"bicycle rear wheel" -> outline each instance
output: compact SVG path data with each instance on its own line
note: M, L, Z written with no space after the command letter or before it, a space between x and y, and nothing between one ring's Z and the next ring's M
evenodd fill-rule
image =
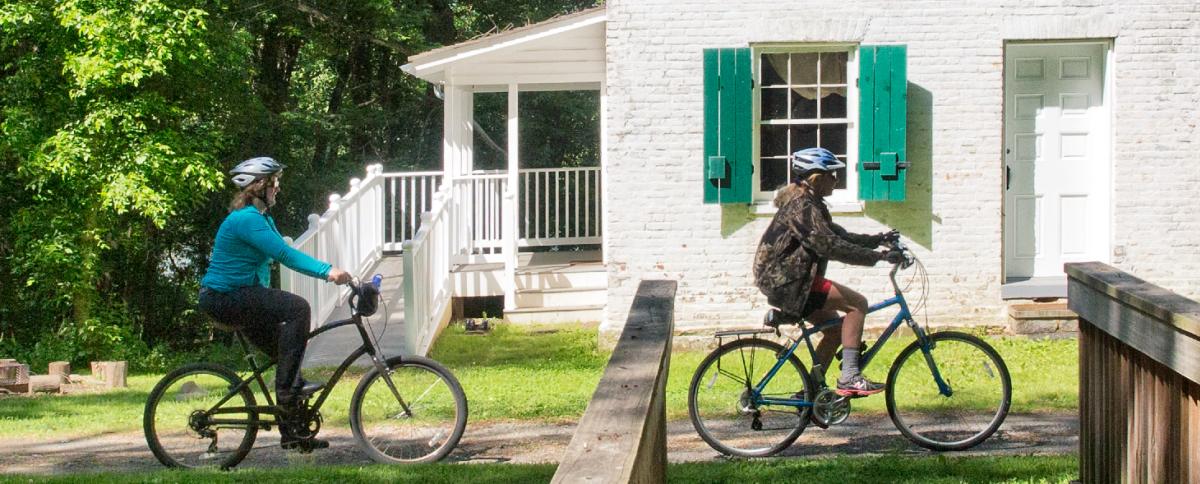
M209 363L198 363L184 366L166 375L151 391L144 410L144 433L151 451L160 462L168 467L228 469L240 463L252 448L257 432L257 413L251 408L256 404L252 393L247 386L235 394L229 394L242 381L235 373L224 367ZM217 409L241 409L227 412L213 413Z
M968 334L947 331L929 335L930 349L926 354L918 339L900 353L888 374L886 401L891 419L904 436L922 447L940 451L965 450L977 445L992 435L1006 418L1011 400L1011 384L1009 372L1003 360L993 348L981 339ZM932 368L950 390L947 395L941 391Z
M811 407L756 404L751 396L752 388L762 381L786 351L780 344L766 340L753 338L733 341L717 348L704 359L693 376L689 390L689 413L694 427L705 442L722 454L745 457L770 456L788 447L801 435L809 421ZM794 355L790 355L785 363L762 390L763 398L812 400L812 385L806 368Z
M396 394L376 369L363 377L353 395L350 408L350 423L356 439L373 460L383 463L420 463L440 460L452 451L464 432L468 413L467 401L461 386L451 372L440 364L427 358L412 356L390 358L387 364ZM396 397L397 392L409 411Z

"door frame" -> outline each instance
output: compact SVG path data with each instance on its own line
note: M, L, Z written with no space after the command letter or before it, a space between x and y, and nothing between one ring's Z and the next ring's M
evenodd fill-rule
M1001 135L999 176L1001 197L1000 240L1000 276L1002 287L1030 278L1010 280L1009 273L1007 230L1006 226L1008 214L1007 168L1009 161L1006 151L1009 141L1008 106L1008 70L1012 46L1100 45L1102 54L1101 64L1104 70L1101 81L1102 106L1106 111L1107 125L1104 131L1104 148L1107 153L1105 184L1108 194L1108 205L1106 238L1103 242L1104 251L1098 262L1110 263L1112 256L1115 205L1114 174L1115 170L1114 137L1116 95L1115 86L1114 38L1097 38L1093 39L1006 39L1002 48L1001 77L1002 86L1001 93ZM1044 291L1046 297L1060 297L1065 294L1065 273L1061 278L1061 289L1056 282L1048 285L1043 282L1031 290L1021 290L1017 292L1029 297L1042 297L1038 291Z

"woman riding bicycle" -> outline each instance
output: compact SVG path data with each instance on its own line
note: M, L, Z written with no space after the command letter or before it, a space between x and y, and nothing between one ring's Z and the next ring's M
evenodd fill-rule
M351 282L350 274L292 248L284 241L267 210L275 204L280 188L280 175L286 166L269 157L258 157L241 162L230 172L233 182L241 189L230 204L230 211L217 232L208 268L201 282L198 307L218 322L243 331L253 344L269 355L276 355L278 363L275 382L279 406L286 409L296 408L306 396L320 390L321 384L304 382L299 373L310 323L310 306L302 297L269 287L270 275L269 263L274 260L297 272L339 284ZM285 448L296 441L286 425L280 425L281 443Z
M767 297L770 304L793 316L817 323L836 318L839 312L846 314L839 332L837 326L826 331L816 349L819 370L814 379L824 382L824 370L830 365L839 342L844 343L842 371L837 383L837 392L842 395L869 395L883 391L884 385L866 380L859 369L859 348L868 301L856 291L824 277L829 259L856 265L871 266L882 260L897 263L904 259L900 252L877 252L873 249L898 236L895 231L873 235L851 234L833 222L823 198L831 195L837 182L836 171L847 165L824 148L808 148L794 153L791 158L790 183L778 192L774 201L778 210L762 238L756 253L754 271L756 284Z

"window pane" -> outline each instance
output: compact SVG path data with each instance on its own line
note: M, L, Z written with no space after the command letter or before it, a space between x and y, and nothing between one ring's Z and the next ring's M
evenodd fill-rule
M816 88L791 88L791 94L792 102L791 119L815 119L817 116L817 111Z
M770 119L787 119L787 102L788 90L785 86L784 88L763 88L761 91L761 118L765 120Z
M847 127L843 124L827 124L820 127L820 146L830 151L839 156L844 156L846 153L846 147Z
M788 154L787 137L787 125L762 125L761 130L760 150L762 156L784 156Z
M846 88L842 87L832 88L821 87L821 118L825 119L830 118L846 118Z
M790 82L791 85L812 85L817 83L817 68L818 54L814 53L808 54L792 54L792 61L791 70L792 76Z
M777 189L787 183L788 169L789 165L788 160L775 158L771 159L765 158L760 160L760 190L765 191L769 191Z
M847 168L844 168L837 170L837 182L835 185L835 189L843 189L847 188ZM845 157L839 157L839 159L845 162Z
M791 128L791 150L792 152L812 147L817 146L817 125L793 125Z
M788 54L763 54L761 64L761 81L763 86L780 85L786 85L786 80L783 76L787 68L787 60Z
M820 54L821 59L821 84L846 84L846 68L848 54L844 52L838 52L836 53L824 53Z

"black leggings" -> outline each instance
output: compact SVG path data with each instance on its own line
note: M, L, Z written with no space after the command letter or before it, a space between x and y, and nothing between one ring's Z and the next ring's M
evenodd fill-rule
M269 355L275 355L278 362L276 374L276 391L281 401L294 395L301 385L300 368L303 359L310 322L310 306L303 298L289 292L258 286L250 286L223 293L203 288L199 296L199 308L220 323L239 329L256 346Z

